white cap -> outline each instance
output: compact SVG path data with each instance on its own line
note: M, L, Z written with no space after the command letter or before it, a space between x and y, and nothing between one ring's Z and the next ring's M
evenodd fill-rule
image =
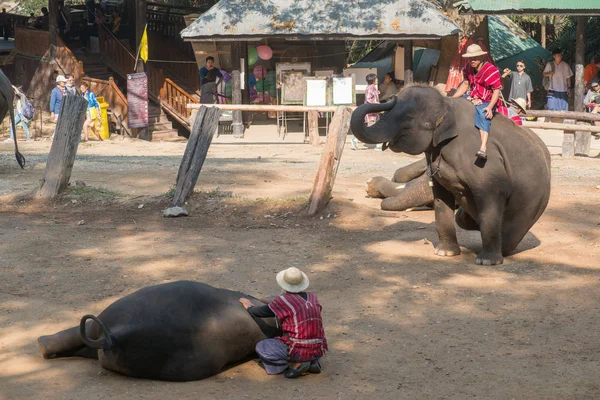
M56 83L62 82L66 82L68 81L65 77L64 75L58 75L56 79Z

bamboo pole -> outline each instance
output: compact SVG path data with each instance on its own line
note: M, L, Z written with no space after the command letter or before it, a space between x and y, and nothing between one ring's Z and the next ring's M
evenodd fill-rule
M538 110L527 110L526 116L537 117L560 118L574 119L581 121L600 121L600 114L595 114L582 112L560 111Z
M543 122L527 121L523 121L523 126L530 128L547 129L551 129L567 131L574 131L587 132L600 133L600 126L588 125L583 125L572 123L553 123Z

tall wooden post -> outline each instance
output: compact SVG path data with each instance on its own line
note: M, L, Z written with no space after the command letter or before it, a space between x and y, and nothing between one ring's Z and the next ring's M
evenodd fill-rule
M541 46L545 48L546 48L546 25L547 19L546 15L543 15L539 17L541 19L539 19L541 26Z
M583 101L585 94L584 78L585 59L584 61L585 53L585 34L587 19L586 17L581 16L577 18L576 46L575 61L575 73L574 96L574 110L578 112L584 112L584 107Z
M58 6L58 0L48 0L49 23L50 49L49 55L51 60L55 60L56 54L57 34L58 28L57 24L59 11Z
M239 40L231 43L232 74L232 104L242 104L241 77L241 60L242 56L247 58L247 55L243 55L242 50L242 44ZM244 138L244 128L242 116L242 111L233 111L233 121L232 126L233 132L233 136L237 138Z
M413 44L412 40L407 40L404 45L404 67L405 71L404 80L405 85L408 84L413 83Z
M147 23L147 0L138 0L134 3L136 8L135 11L136 15L135 24L135 31L136 45L135 47L136 51L139 51L139 47L141 42L142 36ZM137 73L144 72L144 65L143 61L139 61L136 68Z

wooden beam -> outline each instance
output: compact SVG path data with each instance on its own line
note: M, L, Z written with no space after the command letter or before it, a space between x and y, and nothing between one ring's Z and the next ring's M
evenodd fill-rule
M235 42L231 44L232 76L232 103L236 105L242 105L241 77L241 67L242 47L240 42ZM232 121L233 136L237 138L244 138L244 128L241 108L233 111L233 123Z
M57 37L58 25L57 25L59 13L58 4L58 0L48 0L49 24L50 47L49 52L50 59L53 60L56 58L56 53Z
M348 107L341 106L337 108L332 121L326 143L321 157L319 169L316 176L311 194L309 198L308 215L313 216L320 212L322 212L329 202L337 172L340 162L347 135L350 129L350 121L352 110Z
M591 125L583 124L579 125L575 123L575 120L566 119L564 123L534 122L536 121L523 121L523 127L533 128L561 130L571 131L572 132L576 131L587 132L600 133L600 126ZM567 121L571 121L571 123L567 123Z
M538 110L527 110L526 116L538 117L557 118L562 118L573 119L583 121L600 121L600 114L595 114L582 112L560 111Z
M335 112L338 107L334 106L307 106L285 105L268 105L246 104L215 104L211 106L224 110L259 112L267 112L271 111L276 112L309 112L313 111L320 112ZM199 109L202 104L192 103L187 103L187 109Z
M404 81L405 85L408 84L413 83L414 79L413 78L413 44L411 40L409 40L404 42L404 68L405 72L404 77Z
M136 50L136 57L138 54L139 48L144 30L146 26L147 22L147 0L135 0L135 37L136 42L134 47ZM135 72L144 72L144 63L139 60Z
M85 114L88 104L86 100L80 96L66 96L62 104L54 138L50 151L43 178L36 197L48 199L54 198L64 191L67 187L69 182L77 151L85 118Z
M216 50L208 52L208 51L197 50L195 53L197 55L208 55L215 54L219 55L226 54L231 54L231 52L229 51L220 50Z

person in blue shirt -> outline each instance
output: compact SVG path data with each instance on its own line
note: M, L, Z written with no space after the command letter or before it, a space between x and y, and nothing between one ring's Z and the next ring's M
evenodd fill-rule
M91 129L93 133L97 136L100 141L102 141L100 134L95 127L96 120L101 121L100 112L100 106L98 102L95 94L89 89L89 85L86 81L80 84L80 89L83 98L85 98L88 103L88 108L86 114L86 120L83 126L84 142L87 142L89 138L89 130Z
M223 76L219 69L214 66L214 59L211 55L206 58L206 66L200 69L200 76L201 86L200 88L201 96L200 102L203 104L214 104L217 91L217 87L222 80Z
M56 82L57 86L53 89L51 93L50 107L51 116L52 120L56 123L58 122L59 115L62 103L64 97L68 95L66 87L67 80L64 75L57 75ZM53 140L56 132L56 131L54 131L52 135Z

